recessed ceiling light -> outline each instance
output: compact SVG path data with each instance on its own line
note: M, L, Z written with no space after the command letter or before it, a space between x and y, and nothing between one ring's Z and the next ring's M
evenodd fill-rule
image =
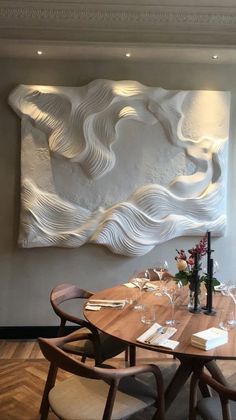
M42 55L44 53L42 51L38 50L37 53L38 55Z
M214 60L218 59L218 55L213 55L212 58Z
M130 53L126 53L125 56L127 57L131 57L131 54Z

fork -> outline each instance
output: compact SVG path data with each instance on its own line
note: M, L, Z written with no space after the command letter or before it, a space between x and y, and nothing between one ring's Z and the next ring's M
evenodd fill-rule
M156 331L149 336L145 341L145 343L150 344L151 342L154 338L158 338L158 337L166 332L168 327L158 327Z

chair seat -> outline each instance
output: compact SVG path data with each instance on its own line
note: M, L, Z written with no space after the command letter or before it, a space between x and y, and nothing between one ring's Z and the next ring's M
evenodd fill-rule
M101 345L101 352L102 361L109 359L121 353L127 348L127 344L118 339L112 337L104 333L99 333ZM95 358L95 354L93 344L90 340L78 340L64 345L63 348L65 351L70 352L74 354L83 355L90 358ZM89 333L90 331L85 328L81 328L79 331L74 333L74 336L78 335L78 339L80 334L81 333Z
M218 396L214 396L216 397L203 398L198 402L198 406L197 407L198 413L204 418L202 419L217 420L222 420L222 410L221 406L220 399ZM232 420L236 420L236 402L234 401L229 401L232 416Z
M109 389L109 385L102 380L93 380L82 377L72 376L72 377L56 385L49 393L49 400L51 408L58 417L65 420L101 420L106 402ZM123 378L120 383L119 391L117 392L112 416L113 420L125 419L131 415L148 407L154 404L156 397L153 386L148 386L149 376L147 376L144 381L133 377Z

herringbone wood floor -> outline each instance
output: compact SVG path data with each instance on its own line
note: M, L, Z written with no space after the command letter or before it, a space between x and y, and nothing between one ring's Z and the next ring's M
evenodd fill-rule
M39 420L39 408L47 374L48 368L48 363L44 359L39 349L37 342L31 341L16 341L10 340L8 341L0 340L0 420ZM178 396L174 405L167 413L167 420L187 420L188 385L186 385ZM226 377L231 384L236 388L236 361L218 361L219 364ZM138 349L137 359L138 363L149 362L163 360L163 355L151 352ZM112 360L112 364L116 366L124 366L124 358L122 355ZM64 372L58 372L58 381L70 375ZM48 420L55 420L58 418L51 413ZM150 416L144 418L143 415L135 420L147 420Z
M0 420L39 420L39 408L48 370L48 362L44 360L36 341L28 341L0 340ZM147 352L139 349L138 358L140 362L145 360L150 362L154 357L157 361L157 353ZM124 366L124 356L120 355L111 362L117 366ZM58 381L70 375L64 372L59 372ZM49 420L55 420L57 417L50 413Z

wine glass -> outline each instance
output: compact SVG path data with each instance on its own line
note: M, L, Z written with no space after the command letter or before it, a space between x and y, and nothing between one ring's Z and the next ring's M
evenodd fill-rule
M217 260L214 260L213 263L213 274L214 274L219 271L219 264Z
M234 303L234 320L232 320L232 326L236 326L236 285L230 283L221 287L220 290L222 294L222 295L231 297Z
M159 261L158 260L157 265L153 270L158 276L160 283L161 288L163 288L165 283L164 273L167 272L168 268L168 263L165 259L164 261Z
M172 280L171 281L167 281L164 287L163 288L162 293L163 295L168 297L171 305L171 319L166 321L167 326L168 325L174 326L179 322L175 319L174 315L175 311L175 307L176 301L180 298L181 292L181 290L183 287L181 282L176 282Z
M212 273L213 275L217 273L219 270L219 264L217 260L213 260L213 273ZM204 265L203 269L202 270L205 275L207 275L207 265Z
M139 297L137 302L135 303L134 308L134 309L138 311L142 311L144 308L144 306L141 301L142 295L142 291L145 285L150 278L150 274L148 269L146 270L145 270L142 276L138 274L131 280L132 283L139 288Z

